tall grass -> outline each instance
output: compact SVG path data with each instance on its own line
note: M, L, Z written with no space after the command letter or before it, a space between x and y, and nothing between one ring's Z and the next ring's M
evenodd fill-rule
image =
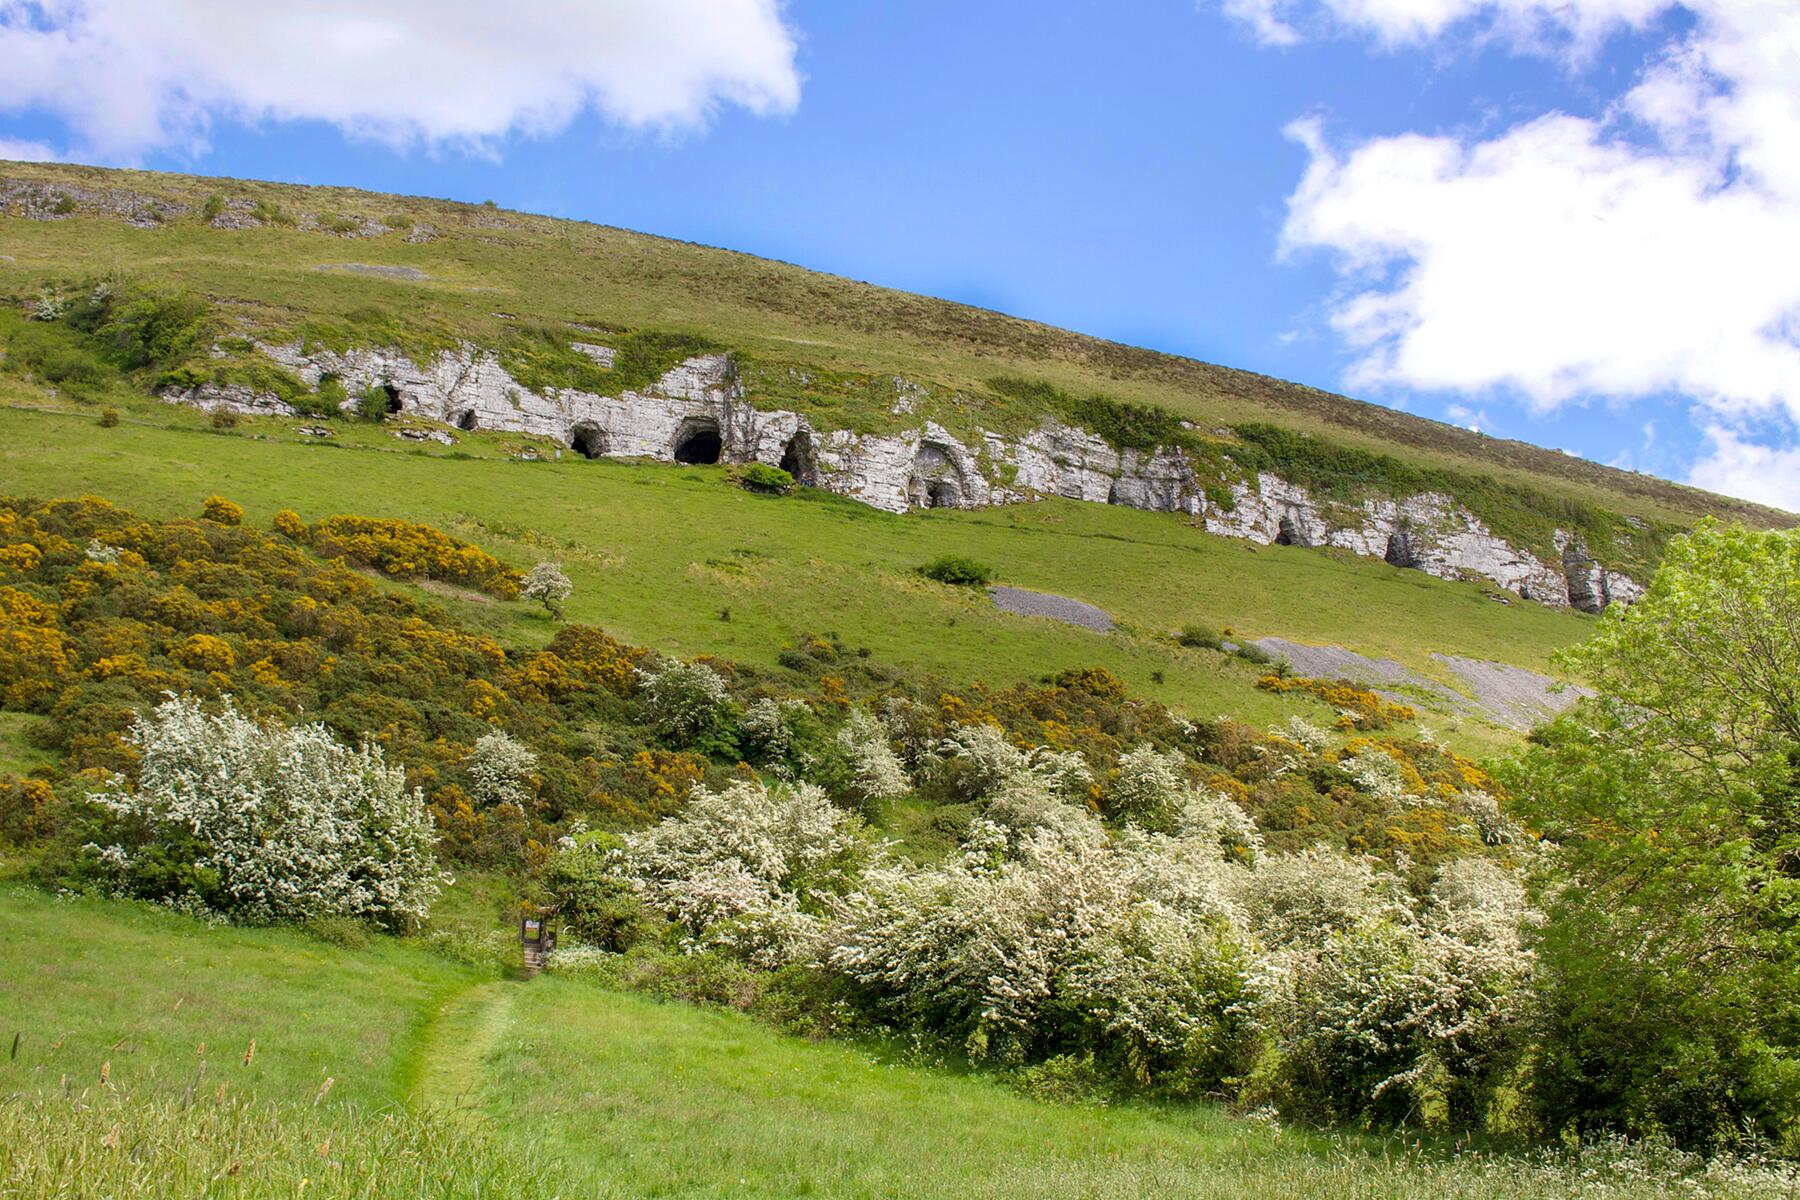
M431 1115L311 1103L269 1104L219 1090L192 1097L166 1096L137 1099L98 1085L74 1094L33 1094L0 1100L0 1194L15 1200L58 1200L77 1197L230 1197L236 1200L307 1197L425 1198L542 1197L570 1193L554 1169L499 1145L492 1136Z

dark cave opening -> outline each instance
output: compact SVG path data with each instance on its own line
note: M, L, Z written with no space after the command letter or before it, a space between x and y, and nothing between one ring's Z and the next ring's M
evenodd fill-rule
M786 471L799 483L805 486L815 486L817 473L811 438L804 430L797 433L788 441L779 465L782 470Z
M722 458L722 440L719 429L715 425L705 424L686 429L678 436L674 451L674 458L678 463L702 465L717 464Z
M602 458L607 453L608 445L605 433L597 426L590 424L576 426L571 435L570 448L590 459Z

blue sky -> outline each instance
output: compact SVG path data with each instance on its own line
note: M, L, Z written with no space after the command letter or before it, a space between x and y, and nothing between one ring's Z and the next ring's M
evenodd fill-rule
M0 0L0 60L21 67L0 81L0 156L57 157L479 200L721 245L1312 384L1596 459L1800 508L1800 109L1800 6L1777 0L1175 0L893 4L755 0L620 0L522 5L505 20L473 0L318 3L303 30L216 0Z

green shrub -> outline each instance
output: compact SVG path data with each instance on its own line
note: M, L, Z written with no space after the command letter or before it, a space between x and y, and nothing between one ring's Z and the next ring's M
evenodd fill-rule
M204 299L183 290L103 283L95 288L88 298L70 310L69 324L92 335L98 345L126 370L154 367L169 369L198 354L209 339L211 323L210 307Z
M737 473L737 483L746 490L764 494L782 495L792 491L796 484L794 477L786 470L761 463L752 463Z
M203 220L209 223L215 220L222 215L225 205L224 197L219 193L213 193L207 197L201 208L201 216Z
M321 377L315 390L310 397L304 397L296 407L309 415L332 417L344 415L344 406L349 402L349 395L339 376L327 374Z
M610 835L592 835L582 844L556 852L543 867L542 883L551 895L564 931L580 942L617 954L654 938L660 926L628 884L620 879L605 853L620 842Z
M955 586L984 587L991 583L996 576L996 572L991 566L963 556L945 555L918 568L920 574L935 581Z
M273 201L263 198L256 201L252 211L253 218L265 224L291 226L296 223L294 218Z
M1185 647L1218 650L1223 649L1223 637L1219 632L1207 626L1198 624L1190 624L1182 627L1177 636L1178 643Z
M276 532L292 541L299 542L307 539L308 531L302 518L292 509L282 509L275 513L272 522L272 526Z
M121 417L118 409L109 407L102 411L98 423L101 427L110 428L117 427L121 422Z

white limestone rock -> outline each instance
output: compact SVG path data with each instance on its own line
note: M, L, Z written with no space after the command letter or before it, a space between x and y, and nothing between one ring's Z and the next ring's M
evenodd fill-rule
M292 343L260 345L266 356L314 388L327 375L336 376L351 394L378 397L401 413L453 426L540 435L590 457L623 457L675 461L761 462L789 469L800 480L895 514L922 507L974 508L1046 495L1196 516L1208 532L1268 544L1333 547L1448 579L1483 578L1531 600L1595 611L1642 594L1637 582L1595 564L1578 539L1558 531L1559 563L1549 563L1506 542L1451 496L1427 492L1402 499L1372 498L1355 505L1329 502L1270 472L1230 485L1232 505L1212 504L1186 453L1174 448L1120 451L1086 430L1049 419L1019 437L978 430L970 446L934 422L891 435L816 430L797 412L757 410L746 401L730 355L710 354L688 358L643 390L605 397L569 388L536 392L520 384L492 353L467 345L441 352L423 365L392 349L327 350ZM273 395L210 386L165 394L172 401L262 413L292 413Z

